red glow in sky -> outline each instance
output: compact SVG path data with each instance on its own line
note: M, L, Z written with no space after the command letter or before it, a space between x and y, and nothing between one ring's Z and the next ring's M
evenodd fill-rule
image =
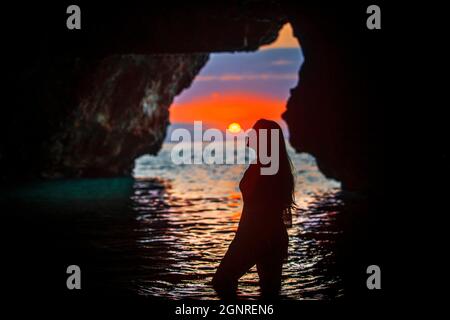
M276 99L258 94L241 92L223 94L215 93L209 96L205 96L195 99L190 102L184 103L182 107L174 108L171 111L171 121L175 122L192 123L196 120L202 120L212 127L222 130L226 129L230 123L237 122L245 130L251 128L256 121L261 118L279 120L281 114L285 109L286 101Z
M194 80L192 86L176 98L170 109L170 120L172 124L191 124L195 121L203 121L205 127L211 127L224 130L232 123L237 123L245 130L249 129L258 119L263 118L274 120L278 122L284 127L281 114L285 111L289 90L297 84L299 68L303 58L297 39L293 37L291 25L287 24L280 31L277 39L274 43L262 47L258 51L251 53L237 53L211 54L208 63Z

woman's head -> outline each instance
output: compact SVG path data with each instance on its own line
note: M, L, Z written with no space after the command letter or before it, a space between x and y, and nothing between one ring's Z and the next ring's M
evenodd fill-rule
M279 193L283 208L290 209L295 206L293 166L289 157L281 127L277 122L270 120L260 119L253 126L254 131L253 140L250 136L249 147L255 149L257 155L256 164L261 170L261 174L273 175L281 184L273 187L282 188L273 194ZM262 171L264 168L272 170Z

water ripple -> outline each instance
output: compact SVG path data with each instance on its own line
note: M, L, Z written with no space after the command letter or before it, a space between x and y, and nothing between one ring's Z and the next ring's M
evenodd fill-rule
M199 299L218 299L210 284L211 278L233 237L239 221L242 203L238 187L238 183L245 169L243 165L229 166L225 165L212 167L207 165L177 166L171 164L169 157L171 147L166 145L157 157L144 156L137 163L135 173L136 181L131 199L137 225L135 232L138 236L136 243L141 256L151 265L140 265L141 272L134 281L134 290L141 295L157 296L172 299L192 298ZM343 295L341 279L335 274L328 272L335 263L333 248L336 238L341 232L335 223L343 204L338 195L340 191L339 184L324 177L317 168L313 158L305 154L296 154L290 149L291 156L297 169L297 197L299 209L293 217L293 224L289 231L289 256L283 270L282 296L287 299L330 299ZM258 277L254 266L240 281L239 288L241 297L252 299L259 296Z

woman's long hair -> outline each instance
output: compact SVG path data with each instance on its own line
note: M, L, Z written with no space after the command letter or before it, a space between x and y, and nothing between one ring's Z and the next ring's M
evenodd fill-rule
M270 137L270 130L275 129L279 130L279 139L278 143L279 147L279 167L276 175L280 182L281 188L281 203L283 210L283 218L286 225L289 228L292 224L292 211L295 211L297 207L295 200L295 188L294 167L288 154L284 137L281 128L277 122L271 120L261 119L254 124L253 129L258 132L259 129L268 129L268 137ZM267 150L271 150L271 138L267 139L268 146Z

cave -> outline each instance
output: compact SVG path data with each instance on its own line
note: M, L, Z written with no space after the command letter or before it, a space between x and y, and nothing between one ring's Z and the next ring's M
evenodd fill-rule
M136 6L82 4L83 19L81 31L55 27L65 23L65 6L61 4L46 8L36 4L29 6L23 14L25 24L6 36L8 47L5 72L9 87L6 94L9 105L3 110L1 121L0 165L3 169L0 175L2 186L38 181L89 178L130 177L135 159L144 154L158 155L166 136L169 123L169 109L176 97L190 86L207 62L211 53L253 51L274 41L283 25L290 23L306 59L297 76L302 80L291 90L283 116L290 133L289 142L298 153L308 153L314 157L320 170L326 177L340 182L343 190L355 197L378 196L381 174L381 124L382 112L379 94L383 69L380 37L365 29L364 5L334 4L319 9L300 1L274 0L235 1L206 4L194 3L180 5L159 3L155 5L147 2ZM357 262L344 268L345 275L361 272L361 267L367 264L372 238L367 232L368 209L365 203L351 208L359 217L350 223L346 249L341 258ZM361 292L360 284L350 275L349 290L357 297ZM18 5L9 4L5 10L18 11ZM165 189L153 181L158 191ZM51 236L44 243L51 243Z
M329 7L319 10L282 1L236 1L234 5L223 7L216 5L198 7L191 5L171 10L171 6L151 7L145 10L122 9L111 5L101 14L102 9L94 6L85 8L96 19L84 21L87 26L93 25L86 34L78 34L51 28L57 21L49 19L42 28L49 34L45 39L37 39L28 34L26 42L14 41L17 47L7 67L12 88L9 92L12 103L2 121L2 146L0 158L3 167L19 169L3 171L2 177L44 178L100 176L112 176L129 174L135 157L140 154L157 152L165 135L169 107L175 96L189 86L212 52L252 51L263 45L274 41L281 26L289 20L304 51L306 62L300 72L301 84L293 88L283 117L288 124L291 135L290 143L299 151L307 152L316 157L320 168L329 177L341 181L347 190L367 190L369 186L368 114L369 106L376 103L373 92L377 90L370 77L377 64L357 56L353 49L366 44L368 40L352 28L356 22L352 15L357 8L339 8ZM18 98L27 84L27 102ZM161 29L166 21L170 21L163 33L151 31ZM231 30L225 34L217 31L231 26ZM33 165L28 163L29 155L33 155ZM37 53L29 57L28 48ZM191 41L177 41L187 38ZM156 56L159 52L167 55Z

